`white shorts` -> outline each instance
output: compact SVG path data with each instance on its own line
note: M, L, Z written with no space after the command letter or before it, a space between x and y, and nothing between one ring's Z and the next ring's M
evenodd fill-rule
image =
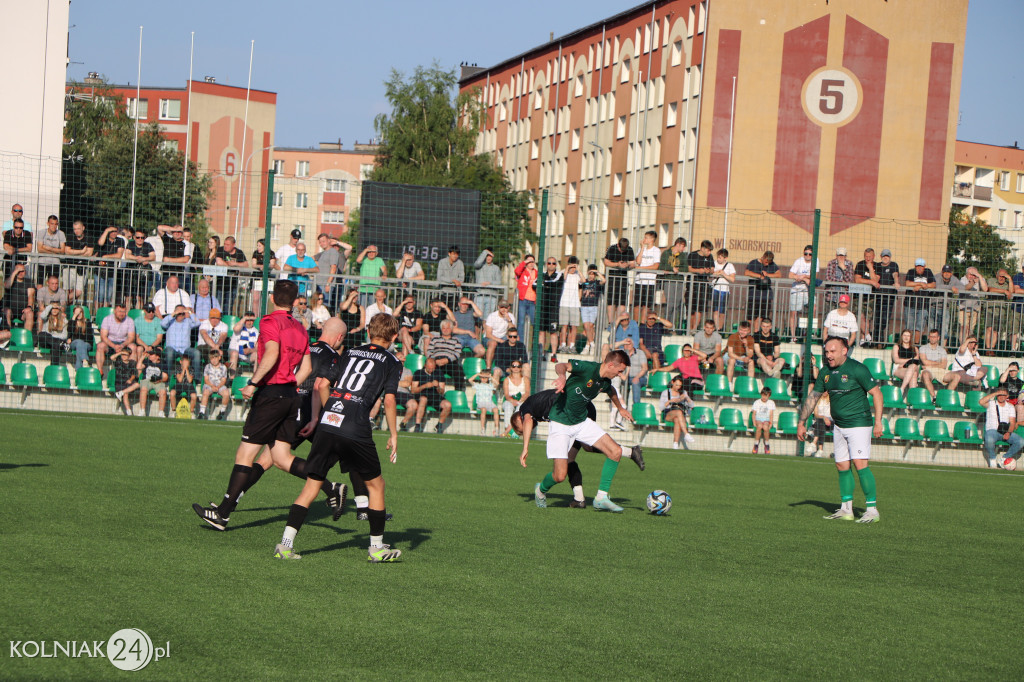
M582 423L570 426L550 421L547 442L547 459L568 459L568 453L573 443L578 440L591 447L607 433L595 422L588 418Z
M596 323L597 317L598 307L594 306L580 307L580 314L582 323Z
M853 459L861 459L866 460L870 458L871 442L873 427L859 427L843 428L835 426L833 430L834 458L836 462L844 462Z
M559 325L579 326L581 317L581 308L577 307L569 307L563 306L559 308Z
M801 312L807 305L809 301L809 293L806 289L802 290L791 291L789 302L789 310L792 312Z

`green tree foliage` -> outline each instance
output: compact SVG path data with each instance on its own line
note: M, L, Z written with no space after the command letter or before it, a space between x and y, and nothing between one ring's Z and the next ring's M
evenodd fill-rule
M454 94L457 88L455 70L443 70L436 63L429 68L418 67L409 79L394 69L384 87L393 112L376 117L375 127L381 139L371 181L477 190L481 192L480 246L494 250L496 263L502 265L511 261L537 238L529 226L530 193L513 191L507 179L489 154L473 154L485 113L473 93Z
M64 183L61 211L66 217L83 220L94 230L110 225L131 226L132 167L135 139L135 123L127 114L124 101L105 84L93 85L72 84L72 93L66 100L65 147L68 153L63 165ZM134 225L151 232L158 223L173 224L179 221L182 197L182 175L185 159L184 153L172 148L155 123L139 127L135 187ZM185 225L193 230L193 242L204 244L207 230L205 215L212 192L212 177L198 173L196 163L189 161L185 204Z
M976 267L984 276L991 277L1001 268L1006 268L1011 274L1017 271L1017 261L1012 252L1012 242L1002 238L998 233L997 229L984 221L970 216L954 207L950 211L946 262L952 266L956 275L961 278L969 267Z

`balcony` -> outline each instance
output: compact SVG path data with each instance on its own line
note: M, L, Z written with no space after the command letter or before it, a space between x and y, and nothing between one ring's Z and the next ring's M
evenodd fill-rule
M991 201L992 197L992 187L988 187L976 186L972 183L966 182L957 182L953 184L952 195L953 198L973 199L980 201Z

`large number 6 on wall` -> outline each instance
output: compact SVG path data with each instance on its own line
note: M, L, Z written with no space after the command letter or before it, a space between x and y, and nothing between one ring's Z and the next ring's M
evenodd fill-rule
M805 82L802 91L802 102L804 110L810 119L822 126L842 126L853 120L859 112L862 99L861 84L854 74L845 69L825 67L811 74Z

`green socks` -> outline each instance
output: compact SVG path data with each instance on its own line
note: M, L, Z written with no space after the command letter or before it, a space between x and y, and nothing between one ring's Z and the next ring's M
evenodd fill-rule
M844 503L852 501L855 487L854 474L850 469L843 471L838 471L841 500ZM873 492L873 483L872 490Z
M602 470L601 478L598 490L601 491L608 492L613 479L618 467L619 462L608 458L606 458Z
M546 494L557 482L554 480L552 472L548 472L543 480L540 485L540 489L542 493Z
M865 496L867 508L872 508L876 506L876 486L874 477L869 467L865 467L862 469L857 470L862 490ZM852 491L852 479L851 481L851 493Z

